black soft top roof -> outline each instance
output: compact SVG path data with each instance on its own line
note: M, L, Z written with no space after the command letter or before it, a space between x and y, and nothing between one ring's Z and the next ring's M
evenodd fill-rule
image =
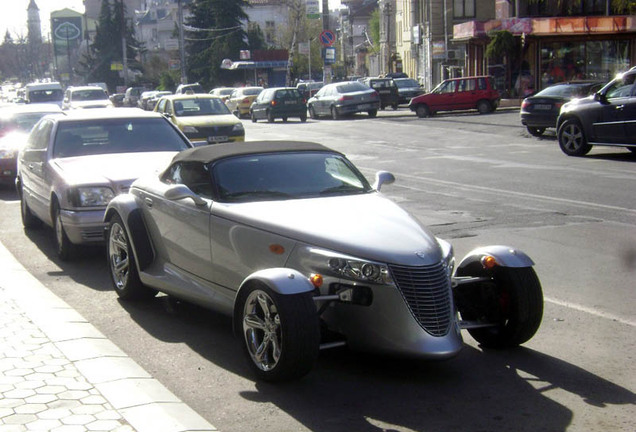
M310 142L294 141L249 141L251 142L228 143L208 145L189 149L179 152L173 159L172 163L184 161L208 163L229 157L254 154L289 152L314 151L339 153L320 144Z

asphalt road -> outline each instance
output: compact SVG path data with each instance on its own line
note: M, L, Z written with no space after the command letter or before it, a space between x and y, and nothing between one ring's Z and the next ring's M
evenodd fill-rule
M230 320L190 305L169 303L164 296L145 304L121 303L111 289L102 248L91 249L73 263L62 263L55 257L52 230L42 229L25 233L21 227L17 197L11 189L0 189L0 239L31 273L78 311L162 383L222 431L632 431L636 412L636 341L634 337L636 294L636 157L624 149L596 148L586 158L572 158L561 154L553 134L537 140L519 124L517 112L503 111L488 115L452 114L420 120L404 110L381 112L375 120L363 116L341 121L326 120L269 124L244 121L248 140L293 139L316 141L346 153L371 180L378 169L394 172L397 182L382 189L439 235L453 242L458 260L473 247L488 244L507 244L521 248L535 260L546 298L543 324L535 337L520 349L504 351L483 350L465 333L466 348L457 358L439 363L407 361L352 353L342 349L322 352L316 369L301 381L280 386L254 382L237 343L232 337Z

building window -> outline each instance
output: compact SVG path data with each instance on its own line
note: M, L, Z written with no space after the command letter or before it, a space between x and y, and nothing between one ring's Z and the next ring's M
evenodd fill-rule
M475 0L453 0L453 14L454 18L475 18Z

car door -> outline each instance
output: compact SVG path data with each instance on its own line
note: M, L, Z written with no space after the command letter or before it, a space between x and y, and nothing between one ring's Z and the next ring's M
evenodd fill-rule
M158 190L156 194L147 194L142 197L144 217L152 233L153 244L158 254L166 261L182 271L207 280L212 280L209 223L210 216L209 205L199 206L190 198L172 200L165 197L165 192L171 185L184 184L204 198L211 199L211 182L209 174L205 170L203 164L190 162L177 162L166 171L162 178L163 190Z
M611 85L604 89L602 96L598 98L598 104L594 109L594 115L592 119L592 137L588 140L592 142L609 143L625 143L628 139L626 135L626 127L625 123L627 115L631 108L631 102L635 75L626 75L621 78L617 78Z
M50 221L49 202L50 204L50 188L48 182L47 166L51 153L49 149L51 145L54 126L54 122L47 119L43 119L33 129L25 146L19 157L19 171L20 181L23 188L24 198L32 211L41 219L45 221Z
M455 100L456 96L457 80L448 80L450 81L443 82L437 90L429 95L428 101L430 108L434 111L453 110L456 103Z

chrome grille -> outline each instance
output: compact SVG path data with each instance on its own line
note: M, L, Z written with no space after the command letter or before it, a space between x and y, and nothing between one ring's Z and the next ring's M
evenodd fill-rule
M413 267L389 265L392 275L411 312L423 329L433 336L445 336L449 330L452 316L451 309L451 299L450 280L442 263L432 265Z

